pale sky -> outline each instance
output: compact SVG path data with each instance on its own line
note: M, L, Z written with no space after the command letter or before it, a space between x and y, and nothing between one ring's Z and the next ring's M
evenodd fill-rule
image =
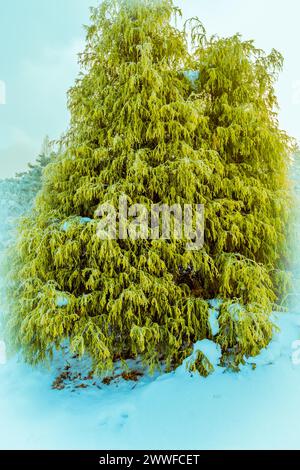
M85 35L82 25L88 23L89 13L89 6L97 4L98 0L0 0L0 104L3 100L3 82L6 90L6 103L0 105L0 177L8 177L24 169L29 161L33 161L38 154L45 134L56 140L67 127L69 119L66 104L66 92L73 82L78 72L77 53L83 48ZM277 87L280 106L280 118L281 126L300 141L300 29L299 25L300 11L300 0L177 0L177 5L181 7L185 17L198 16L206 28L209 34L230 35L240 32L244 39L254 39L257 46L268 51L275 48L282 52L285 58L284 70L280 77Z

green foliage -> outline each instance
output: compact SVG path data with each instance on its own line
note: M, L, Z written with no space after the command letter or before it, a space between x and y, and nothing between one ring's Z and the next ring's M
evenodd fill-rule
M64 151L45 169L42 189L31 214L22 221L11 265L11 308L6 322L14 347L21 349L28 360L34 362L45 359L67 338L75 354L90 354L99 373L111 368L115 359L140 355L152 370L165 360L168 369L176 366L190 353L194 342L212 336L208 318L208 298L217 297L225 300L220 316L220 332L217 339L222 348L223 356L238 364L245 356L254 355L271 340L273 327L269 317L279 291L278 284L287 257L286 236L290 201L287 171L293 141L278 128L273 84L282 61L277 51L267 55L236 35L230 39L206 38L202 25L194 21L191 36L194 42L194 52L190 54L187 47L188 31L182 32L170 24L172 16L179 13L171 0L152 1L104 0L99 8L92 9L91 24L87 29L87 46L81 57L82 73L69 93L70 127L63 141ZM205 245L201 251L187 251L183 240L100 240L96 233L97 225L96 211L100 203L109 203L117 207L119 196L126 194L130 203L143 203L147 208L153 203L204 204L206 212ZM189 80L186 70L200 71L197 79ZM199 356L197 364L209 373L209 368ZM239 315L232 315L230 304L239 306ZM181 266L191 268L187 276L180 275Z
M15 191L18 196L21 206L21 204L28 210L32 205L37 194L41 188L42 184L42 177L44 168L55 158L56 154L53 145L50 141L48 137L45 137L40 153L34 163L29 163L27 171L17 174L14 180L17 184L19 190Z
M192 360L188 362L187 366L189 371L192 372L198 372L201 376L206 377L215 371L213 366L209 360L202 351L198 350L196 353L196 357Z

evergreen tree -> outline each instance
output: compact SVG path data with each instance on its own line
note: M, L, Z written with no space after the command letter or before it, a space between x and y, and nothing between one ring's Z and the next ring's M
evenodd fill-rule
M18 219L25 213L30 211L34 203L35 198L42 185L42 172L46 165L55 157L55 152L47 136L44 140L41 151L35 162L28 164L28 170L18 174L14 177L0 180L0 230L1 236L0 247L0 251L4 250L7 245L11 242L15 231Z
M17 191L18 197L21 205L27 210L33 205L35 197L41 188L42 184L42 176L44 168L55 158L56 153L52 144L47 135L43 142L41 150L35 162L28 164L28 169L24 172L17 174L15 180L19 186L19 191Z
M82 73L69 93L70 127L64 139L65 150L45 169L43 186L32 213L22 221L11 270L13 282L11 309L7 319L8 329L16 347L22 349L26 358L32 362L45 359L67 338L74 353L91 355L97 372L112 368L115 360L140 355L152 369L165 360L168 369L178 364L191 352L194 341L213 337L209 321L209 299L216 296L223 300L220 316L220 332L216 340L221 344L224 357L238 364L245 355L254 355L270 341L273 329L269 316L277 295L273 272L282 268L280 256L284 241L287 193L286 172L289 140L279 129L273 109L275 103L272 68L280 62L278 53L266 57L250 43L242 43L238 37L222 40L201 41L195 54L188 55L186 35L171 25L171 17L178 12L171 0L153 1L105 0L99 8L92 9L91 24L87 29L87 46L81 57ZM204 204L206 209L206 241L203 250L187 251L185 241L172 236L170 240L131 239L101 240L97 234L97 211L99 204L108 203L117 208L121 195L126 195L130 204L143 203L148 210L152 204ZM189 68L201 73L192 76L185 72ZM203 369L202 359L198 358L197 367Z

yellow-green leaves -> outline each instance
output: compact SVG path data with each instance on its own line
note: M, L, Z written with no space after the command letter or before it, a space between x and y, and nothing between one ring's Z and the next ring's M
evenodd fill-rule
M290 200L287 173L292 143L288 136L278 128L273 84L282 61L281 56L274 51L267 56L250 41L243 42L239 36L223 39L206 37L199 22L192 34L195 49L189 54L187 31L183 32L172 26L171 18L176 11L172 0L104 0L99 7L92 10L91 26L87 28L87 45L81 57L82 72L69 92L68 101L71 118L69 130L63 140L63 151L45 170L42 189L35 203L34 211L22 222L14 251L11 273L13 280L8 328L15 343L33 363L51 354L52 349L68 339L73 351L80 355L89 354L98 373L111 368L116 358L123 360L139 355L152 370L164 360L168 368L173 368L188 356L194 342L212 336L208 318L208 299L220 297L223 301L219 317L220 329L217 338L223 353L223 362L236 365L247 356L256 354L271 340L273 328L269 316L283 285L282 274L287 255L286 235ZM148 208L153 204L205 204L205 244L203 249L187 252L181 240L118 239L102 241L97 235L96 209L105 202L117 207L119 197L125 194L132 203L142 203ZM211 365L199 354L192 368L205 375L211 372ZM56 298L61 296L68 301L56 303Z

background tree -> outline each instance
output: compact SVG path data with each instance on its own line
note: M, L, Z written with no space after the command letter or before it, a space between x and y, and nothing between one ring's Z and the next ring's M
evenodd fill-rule
M0 180L0 232L2 236L0 244L0 251L4 250L13 237L16 229L18 219L25 213L30 211L34 203L35 198L42 186L42 173L44 168L51 160L55 158L55 152L53 146L48 137L45 137L40 153L35 162L28 164L28 170L18 174L14 177Z

